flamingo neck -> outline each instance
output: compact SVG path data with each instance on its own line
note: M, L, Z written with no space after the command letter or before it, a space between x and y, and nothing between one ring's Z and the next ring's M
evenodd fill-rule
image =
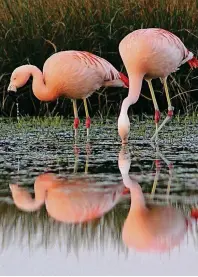
M124 144L128 142L128 138L130 130L130 123L128 115L128 110L131 105L135 103L136 103L139 98L142 84L143 76L145 75L141 74L133 73L135 74L129 74L129 91L128 95L123 101L120 114L118 120L118 132L122 141L122 144Z
M29 212L35 211L39 209L44 204L45 200L45 196L44 191L42 195L40 194L39 196L35 191L35 199L33 199L30 193L26 190L21 188L17 188L12 194L15 205L22 210Z
M123 178L123 182L126 187L129 188L131 196L131 203L130 210L133 211L141 210L147 209L146 206L144 195L142 191L142 189L140 185L135 180L130 178L129 175L122 176Z
M142 85L143 77L145 75L141 74L136 74L134 73L129 75L129 90L128 95L123 101L120 114L127 115L129 107L133 104L134 104L138 101L140 94Z
M29 202L28 209L30 211L35 211L39 210L44 203L45 202L45 198L41 199L37 199L36 196L34 200L33 198L31 202Z
M33 211L39 210L41 207L45 202L47 190L47 188L43 186L39 186L36 179L34 186L35 196L34 200L29 194L30 198L28 204L26 208L26 210Z
M46 195L47 190L45 188L41 187L42 188L35 187L35 196L34 203L35 201L35 206L39 208L39 206L40 208L42 204L43 205L45 201Z
M34 94L39 100L44 101L52 101L53 99L53 94L47 87L44 81L43 73L42 73L40 69L35 66L29 65L30 75L32 75L33 79L32 88Z

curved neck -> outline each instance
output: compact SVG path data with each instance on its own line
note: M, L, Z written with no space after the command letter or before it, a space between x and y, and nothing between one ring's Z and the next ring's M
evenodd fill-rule
M122 176L124 185L128 188L129 188L131 196L131 202L130 211L136 211L138 210L147 209L146 206L144 195L142 191L142 189L140 185L135 180L130 178L129 175L124 175Z
M26 189L18 187L17 185L11 185L12 196L14 201L15 205L22 210L29 212L35 211L39 209L44 204L45 200L45 194L46 192L44 190L39 192L39 193L35 191L35 199L32 198L31 193L29 193Z
M45 202L46 194L47 190L48 189L43 186L38 186L36 180L35 183L34 187L35 193L35 198L33 199L30 194L30 198L31 198L27 206L27 209L28 207L30 211L35 211L39 209L40 209L40 208Z
M41 207L45 202L45 194L44 192L42 196L44 197L39 197L41 196L40 194L38 198L38 196L35 195L35 199L34 200L31 196L31 199L26 207L23 207L27 210L25 211L36 211L40 209Z
M129 90L128 95L123 101L120 114L127 114L128 110L128 109L131 105L136 103L138 100L140 95L144 74L131 73L130 75L129 73Z
M51 93L45 84L44 80L43 75L40 69L35 66L31 65L29 65L30 75L32 75L33 79L32 88L34 94L39 100L44 101L49 101L53 100L52 94Z

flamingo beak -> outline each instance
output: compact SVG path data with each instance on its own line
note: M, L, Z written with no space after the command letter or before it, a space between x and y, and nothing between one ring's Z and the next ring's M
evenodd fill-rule
M17 87L15 86L11 83L10 83L7 90L9 94L10 93L16 93L17 91Z

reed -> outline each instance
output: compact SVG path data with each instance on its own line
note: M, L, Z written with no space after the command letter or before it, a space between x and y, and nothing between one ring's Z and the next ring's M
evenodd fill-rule
M130 32L138 28L159 27L167 29L173 32L183 40L188 48L197 54L198 36L197 23L198 25L198 0L192 0L182 1L176 0L77 0L2 0L0 3L0 76L1 113L8 116L16 114L16 110L6 93L6 89L9 81L10 74L16 66L27 63L33 64L42 69L45 60L54 52L68 49L85 50L90 51L107 59L119 70L124 70L122 62L118 52L118 44L123 37ZM173 97L173 103L176 107L186 111L186 106L189 111L193 110L197 107L196 86L196 75L195 71L189 73L189 66L183 66L181 70L170 79L170 86ZM67 115L72 113L70 102L62 100L51 105L42 104L34 98L31 93L31 86L30 85L20 90L26 93L19 98L23 109L22 113L32 115L45 114L48 112L55 114L57 113ZM93 107L91 113L98 113L103 115L110 114L117 114L121 103L126 94L126 90L109 89L104 91L103 96L99 93L94 95L91 99L91 103ZM141 103L136 105L134 112L138 111L143 107L147 112L152 112L152 103L142 97ZM143 93L150 98L147 86L143 86ZM154 85L157 90L162 90L158 80ZM158 99L164 99L163 95L159 94ZM115 96L117 93L119 97Z

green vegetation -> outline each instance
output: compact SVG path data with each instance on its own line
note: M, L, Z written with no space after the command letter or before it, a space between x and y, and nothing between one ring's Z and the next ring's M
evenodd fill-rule
M182 1L177 0L73 0L2 0L0 3L0 59L1 61L0 72L1 111L3 115L16 114L15 107L12 111L13 106L7 99L6 89L8 84L9 77L14 68L22 64L29 63L37 65L41 69L46 59L52 54L57 51L70 49L85 50L90 51L107 59L120 70L125 71L120 57L118 51L118 44L125 35L138 28L157 27L168 29L178 35L190 50L197 54L198 36L198 0L192 0ZM171 92L173 96L173 104L176 108L189 113L196 109L198 97L196 97L196 79L197 71L191 72L188 65L184 65L179 72L170 77L169 81ZM121 90L111 89L104 92L103 96L99 93L94 95L91 99L92 109L90 114L106 115L118 113L121 101L126 96L127 90ZM31 94L31 86L27 86L20 91L25 92L29 91L28 95L23 95L20 103L24 110L23 114L44 114L48 111L53 112L53 115L59 113L63 115L72 114L71 106L69 101L69 106L63 101L53 104L49 107L45 104L40 104ZM152 112L153 107L147 99L142 98L137 105L135 105L134 111L141 111ZM165 110L166 104L165 97L162 93L157 95L159 100L164 100L164 106L159 105ZM162 91L162 86L158 80L154 84L156 91ZM143 94L150 98L148 87L144 85ZM53 109L57 106L56 110Z

